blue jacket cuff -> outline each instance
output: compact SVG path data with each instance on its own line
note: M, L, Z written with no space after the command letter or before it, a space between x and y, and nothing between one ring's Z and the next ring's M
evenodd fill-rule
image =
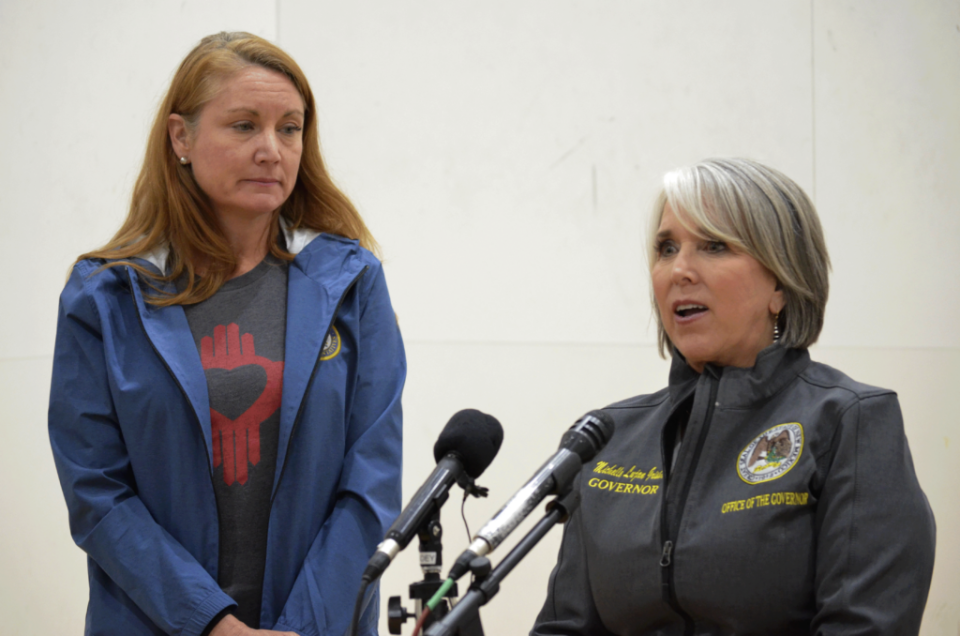
M232 606L236 607L236 602L229 596L223 592L218 590L207 597L197 608L181 632L182 636L198 636L202 634L212 620L215 618L225 609Z

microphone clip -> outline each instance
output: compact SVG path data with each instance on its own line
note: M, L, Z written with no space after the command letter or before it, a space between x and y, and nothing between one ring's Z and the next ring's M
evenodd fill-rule
M466 495L470 495L479 498L488 496L489 489L485 487L477 485L474 479L464 472L459 475L456 481L459 486L464 490Z

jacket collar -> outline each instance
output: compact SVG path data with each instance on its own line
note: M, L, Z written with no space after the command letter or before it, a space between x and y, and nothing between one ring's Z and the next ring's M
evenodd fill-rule
M759 353L753 367L746 368L732 367L720 367L709 364L704 368L704 373L720 381L716 400L725 408L746 408L776 395L806 369L810 362L809 352L805 349L787 349L775 342ZM701 376L689 366L679 351L675 348L670 373L669 387L672 400L677 403L687 396Z
M320 356L324 342L345 296L366 270L358 242L326 234L322 234L303 248L291 264L288 273L284 372L281 406L277 470L274 482L274 493L279 483L291 436Z
M160 307L147 303L144 297L144 286L137 271L131 267L125 267L130 283L130 288L141 324L152 346L176 381L194 409L207 443L208 459L212 465L212 451L210 443L212 437L209 398L204 370L183 308L179 305ZM168 292L174 291L174 283L167 282L157 285ZM157 268L156 262L141 254L140 259Z
M700 374L690 367L681 353L674 347L672 354L672 361L669 376L669 391L672 404L677 405L684 401L695 388L700 378Z

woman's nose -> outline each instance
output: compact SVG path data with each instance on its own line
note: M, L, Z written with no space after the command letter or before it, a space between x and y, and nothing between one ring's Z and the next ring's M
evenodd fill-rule
M265 163L278 162L280 159L280 145L276 133L272 131L265 131L260 137L260 142L256 151L255 160L258 163Z
M685 247L681 247L673 261L672 276L673 283L678 285L687 284L692 284L698 281L698 275L696 269L696 258L695 254L691 254L690 250Z

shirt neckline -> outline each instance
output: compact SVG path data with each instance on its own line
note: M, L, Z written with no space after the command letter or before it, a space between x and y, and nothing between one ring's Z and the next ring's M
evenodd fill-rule
M242 275L227 281L221 286L218 292L227 292L239 290L255 283L268 273L272 267L283 267L286 263L268 253L262 261L250 271Z

